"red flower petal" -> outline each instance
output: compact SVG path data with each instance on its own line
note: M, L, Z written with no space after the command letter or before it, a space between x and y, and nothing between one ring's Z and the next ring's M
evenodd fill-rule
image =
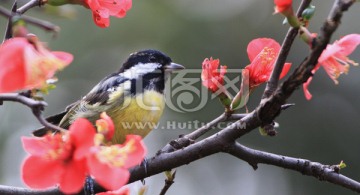
M55 185L59 182L59 179L62 174L64 170L59 161L48 160L44 158L40 157L32 156L28 156L25 160L22 166L22 178L25 184L32 188L41 189L43 189L51 187Z
M146 152L146 148L143 142L141 137L137 135L128 135L127 134L125 143L123 145L124 148L127 148L126 159L124 166L124 168L129 168L140 164L143 160L145 156Z
M130 174L128 170L123 168L119 168L111 166L111 168L108 164L102 163L100 162L95 155L93 155L89 156L88 161L87 160L90 173L100 185L109 190L114 190L118 189L127 183L130 176Z
M86 160L84 159L79 161L75 160L70 161L65 165L64 170L64 172L61 177L61 179L59 183L60 189L63 192L67 194L73 194L79 192L83 187L86 177L86 173L87 169L86 164Z
M60 51L52 51L51 53L59 59L65 64L65 66L69 65L73 60L73 55L69 53Z
M357 65L357 63L349 59L347 56L351 54L356 48L360 43L360 34L351 34L343 37L340 40L336 41L332 44L327 45L326 49L324 50L319 58L318 63L312 72L314 73L318 70L320 66L322 66L330 78L338 85L338 77L342 74L348 72L350 64ZM305 95L308 100L311 99L311 95L308 90L309 85L311 80L309 79L303 86Z
M131 8L132 4L132 0L114 0L110 1L98 0L86 0L86 3L93 13L93 18L96 25L103 28L108 27L110 24L109 16L113 16L121 18L121 17L125 17L127 11Z
M102 28L105 28L110 26L110 19L108 18L104 18L100 16L100 15L95 12L93 12L93 19L96 25Z
M313 77L311 77L313 76L309 77L307 81L303 84L303 88L304 94L307 100L309 100L313 97L312 96L309 90L308 91L308 87L311 82Z
M106 113L107 112L104 112L100 114L100 119L96 120L97 132L105 135L106 139L110 142L113 137L115 132L115 128L114 124L112 120Z
M339 41L338 41L334 43L338 45L342 48L340 52L341 54L342 55L347 56L351 54L356 48L360 43L360 34L350 34L341 38Z
M25 88L26 76L26 67L25 67L23 54L24 52L24 48L31 46L25 38L14 38L6 41L0 46L0 93L11 92Z
M322 53L318 60L319 63L322 63L335 55L340 52L342 48L339 45L335 44L330 45L330 43Z
M21 137L22 142L24 150L27 152L32 155L38 156L42 156L46 154L51 148L51 145L47 142L46 141L47 138L45 138L52 135L46 135L43 137Z
M291 67L291 63L285 63L282 71L280 75L280 78L278 79L281 79L286 76L286 75L289 71Z
M285 11L287 9L292 6L292 0L274 0L274 4L276 5L276 13Z
M96 133L96 131L93 125L87 119L81 118L77 118L69 128L71 139L75 146L74 159L79 159L83 158L90 153L90 149L94 144L94 137Z
M313 78L312 76L310 77L309 77L307 81L304 83L303 84L303 88L304 94L307 100L309 100L313 97L312 96L309 90L308 89L309 86ZM316 71L320 68L321 65L319 64L318 63L312 71L313 76L314 75Z
M34 36L29 38L36 42L30 44L27 38L19 38L19 37L8 40L0 46L0 93L6 92L10 92L23 89L39 88L43 86L46 80L52 77L56 71L64 67L69 64L71 54L65 55L65 51L61 54L56 52L53 54L44 47L42 43L38 41L37 37ZM59 55L63 58L60 60L54 55ZM67 60L65 65L63 60Z
M247 51L250 62L251 62L255 59L257 55L261 53L265 47L272 48L274 49L274 52L278 53L280 49L280 45L275 40L268 38L257 38L259 39L255 39L250 42L247 47Z
M250 42L247 49L249 58L251 62L248 66L244 67L249 71L249 88L252 89L261 84L268 81L272 72L274 68L274 64L278 55L280 48L280 46L275 40L267 38L259 38ZM285 63L280 78L284 77L289 70L292 63Z
M225 66L220 66L220 72L218 69L220 63L219 59L214 59L214 61L211 57L210 59L207 58L203 61L202 66L202 75L201 73L202 84L207 88L213 92L216 92L219 88L219 87L223 85L223 78L226 72L227 67Z

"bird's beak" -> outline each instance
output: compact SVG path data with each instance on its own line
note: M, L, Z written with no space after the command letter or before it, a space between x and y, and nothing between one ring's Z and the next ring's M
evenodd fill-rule
M185 67L179 64L174 63L170 63L170 64L165 66L165 71L171 72L179 70L185 69Z

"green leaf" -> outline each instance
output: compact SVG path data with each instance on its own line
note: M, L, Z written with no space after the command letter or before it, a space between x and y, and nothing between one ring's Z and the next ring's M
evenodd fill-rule
M346 165L342 160L338 166L341 170L342 169L346 168L347 165Z
M268 134L266 130L262 127L259 127L259 131L260 135L264 136L268 136Z
M313 16L315 12L315 6L312 5L308 5L310 6L306 8L302 13L302 17L304 21L309 21Z

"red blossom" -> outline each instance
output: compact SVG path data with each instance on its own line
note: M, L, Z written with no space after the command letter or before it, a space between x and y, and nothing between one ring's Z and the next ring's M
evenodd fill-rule
M268 38L259 38L253 40L248 44L247 51L251 64L245 67L249 72L249 89L252 89L265 82L267 82L274 68L274 64L280 50L280 46L275 40ZM284 77L287 73L291 67L291 63L285 63L282 71L280 77L280 79Z
M140 136L134 135L127 135L125 144L109 145L103 138L111 139L114 129L114 125L112 119L103 112L96 123L100 132L96 133L94 126L86 119L82 118L76 119L69 129L69 132L52 135L48 134L40 138L29 138L25 137L22 139L25 150L31 155L26 158L22 167L22 177L24 182L30 187L40 189L48 188L58 184L62 192L67 193L75 193L80 191L87 175L91 175L100 185L109 190L116 190L105 193L108 194L129 195L128 189L119 189L127 183L130 176L128 169L141 163L146 153L146 149Z
M40 88L46 85L46 80L52 78L57 70L60 70L70 64L74 57L70 54L65 52L52 52L45 48L43 44L36 39L35 35L27 38L18 37L5 41L0 47L0 93L12 92L18 90L27 89Z
M220 70L218 70L220 63L219 59L214 59L210 58L210 59L207 58L203 61L202 66L202 75L201 73L202 84L206 87L213 92L216 92L219 88L219 87L223 85L224 81L224 79L223 79L226 72L227 66L220 66Z
M275 13L281 13L285 12L290 9L292 9L292 0L274 0L275 8Z
M343 73L347 74L351 63L353 65L358 65L357 63L349 59L347 56L351 54L356 48L360 43L360 34L350 34L343 37L339 40L334 42L333 44L329 44L318 59L318 63L312 71L313 74L322 66L331 79L338 85L338 77ZM308 89L309 85L312 80L311 76L303 85L303 89L307 100L311 100L312 96Z
M33 137L23 137L22 140L24 149L30 154L25 160L22 166L22 178L25 184L32 188L45 189L59 184L60 190L65 193L75 193L81 190L87 173L86 158L88 152L93 145L95 132L93 125L88 120L81 118L79 118L71 125L69 133L64 134L60 133L54 135L48 134L41 138Z
M96 124L98 133L103 134L108 142L109 141L110 141L114 135L115 131L115 127L113 122L111 118L104 112L100 114L100 119L96 121Z
M131 9L132 5L132 0L84 0L87 5L92 11L95 24L102 28L109 27L110 23L110 16L114 16L120 18L125 17L127 11Z
M88 167L90 173L100 185L109 190L116 190L118 189L127 183L130 175L128 168L132 167L141 163L146 153L146 149L144 145L140 136L134 135L127 135L126 140L124 144L119 144L108 146L96 146L92 148L92 154L88 158Z

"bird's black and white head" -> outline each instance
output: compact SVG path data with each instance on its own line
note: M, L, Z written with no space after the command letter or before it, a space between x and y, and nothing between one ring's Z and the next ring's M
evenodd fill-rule
M170 73L176 70L184 69L183 66L172 62L171 58L159 51L155 50L143 50L131 54L127 60L126 60L121 68L118 73L123 78L131 80L133 84L137 84L136 89L149 89L156 90L163 93L165 82ZM131 87L134 89L134 86Z
M83 99L90 104L98 103L103 104L107 103L110 97L114 92L125 91L129 91L133 95L139 94L147 90L154 90L160 93L163 93L167 76L174 71L184 69L183 66L172 62L171 58L159 51L155 50L143 50L138 52L131 54L127 60L123 64L119 71L110 75L105 78L88 93Z

